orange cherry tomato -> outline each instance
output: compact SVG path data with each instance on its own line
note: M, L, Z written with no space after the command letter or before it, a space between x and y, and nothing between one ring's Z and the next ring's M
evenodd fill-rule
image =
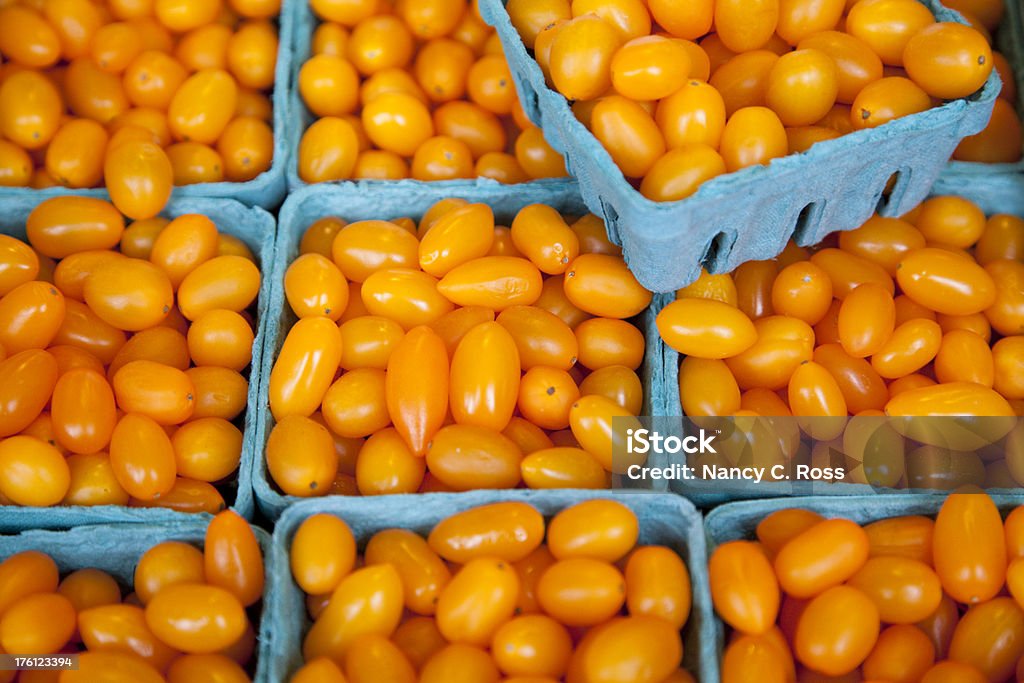
M108 202L96 198L67 196L51 198L42 202L30 213L25 225L29 242L40 253L51 258L60 259L80 251L110 249L118 244L124 229L124 220L120 213Z
M9 354L35 348L45 348L56 336L62 325L66 309L64 295L52 284L40 281L32 281L17 286L0 299L0 341Z
M912 4L912 0L871 0L863 4L859 2L853 5L846 20L846 29L849 34L865 42L881 59L884 64L892 66L902 66L904 49L912 36L935 21L929 8L919 4Z
M954 99L968 96L982 87L993 69L992 51L987 40L976 29L953 22L938 22L925 27L913 34L904 47L902 59L909 76L931 96L943 99Z
M14 504L35 507L45 507L58 504L67 494L70 484L70 470L62 454L53 445L29 436L13 436L0 441L0 492ZM7 643L0 643L9 651Z
M396 268L415 268L418 263L419 244L416 237L393 223L382 221L362 221L343 226L333 241L331 249L332 259L348 280L359 283L363 282L372 274L381 270Z
M605 500L591 500L576 504L555 515L548 527L548 545L553 555L559 560L576 557L586 557L614 562L623 557L636 543L639 527L635 514L627 507L615 501Z
M927 93L911 80L897 76L888 76L872 82L862 88L851 104L849 120L854 130L877 127L896 119L926 110L931 107L931 100Z
M1024 612L1015 601L1007 597L996 597L986 602L970 607L960 620L954 631L949 653L950 659L973 666L990 680L1001 680L1013 677L1020 654L1019 636L1024 632Z
M325 495L338 470L338 459L330 432L321 424L301 414L289 412L281 418L271 431L267 444L267 466L275 483L287 494L303 497Z
M528 370L537 366L544 366L568 370L574 365L579 354L579 347L576 337L570 328L553 314L540 308L529 306L515 306L505 309L496 319L497 323L507 330L515 343L522 368Z
M723 130L720 150L728 171L732 172L753 165L767 165L771 159L784 156L788 153L788 143L783 124L772 110L762 106L751 106L739 109L731 115Z
M50 80L38 72L24 70L8 75L0 86L0 132L11 142L26 150L40 149L52 140L58 130L63 109L60 94Z
M185 373L181 370L148 360L138 360L127 363L114 375L112 383L118 405L123 411L142 414L164 425L180 424L192 416L194 401L194 388Z
M715 4L715 34L728 49L734 52L747 52L758 49L767 43L776 30L780 14L780 3L772 0L759 0L753 5L732 0Z
M7 436L20 432L35 420L48 402L58 378L57 360L44 350L30 349L11 356L0 363L0 431L0 435Z
M442 590L437 602L437 626L447 640L482 646L489 643L500 626L512 617L519 588L519 579L506 560L482 557L471 560L460 569Z
M619 257L603 254L591 253L581 255L573 260L565 274L563 286L566 298L575 306L590 314L604 317L625 319L638 314L650 304L652 294L641 285L627 268L625 262Z
M759 635L764 633L774 625L780 604L779 586L775 574L762 549L756 544L744 541L733 541L720 546L712 553L709 564L709 573L712 597L716 611L727 624L744 633Z
M419 266L426 272L435 277L443 277L455 267L484 256L488 254L494 239L494 219L492 210L484 204L475 203L460 207L440 217L423 236L419 246Z
M521 209L513 221L511 228L511 237L516 249L528 258L545 274L562 274L580 253L579 238L557 211L545 205L535 204Z
M855 415L870 409L881 410L889 399L889 393L881 376L867 360L850 356L839 344L822 344L814 351L813 360L824 367L836 381L845 400L849 411Z
M991 499L983 494L951 494L943 504L937 517L934 530L934 565L944 590L958 602L973 604L989 600L998 593L1005 579L1006 563L1006 546L999 513Z
M725 363L720 360L698 358L694 356L686 356L679 369L680 394L684 414L691 417L708 416L725 416L734 414L740 407L740 391L735 378Z
M512 441L498 432L480 426L456 424L441 428L434 436L426 452L427 465L433 475L454 490L467 490L475 488L512 488L519 482L522 453Z
M777 60L769 73L764 102L777 114L785 126L804 126L813 124L825 116L836 102L839 84L837 69L831 55L813 48L803 48L784 55Z
M172 444L162 426L146 415L135 413L126 413L118 422L113 431L110 441L110 463L119 484L133 497L142 500L152 500L170 491L176 477L176 465Z
M463 564L474 558L495 557L511 562L518 562L535 550L543 540L544 530L543 518L537 510L528 504L519 502L504 502L480 506L455 514L438 523L427 537L431 548L446 560Z
M451 395L449 404L454 418L458 423L475 425L499 431L505 428L515 407L519 391L520 366L517 348L514 339L504 327L496 322L480 324L470 330L459 343L451 361L450 391Z
M396 429L416 455L425 455L430 440L443 423L448 407L449 367L447 353L442 340L429 328L420 326L411 329L396 346L388 362L385 392L388 410Z
M592 626L605 621L615 615L624 603L625 583L623 576L615 566L603 561L587 558L571 558L554 563L542 574L536 588L538 601L547 614L569 626Z
M209 585L181 584L167 587L152 598L145 608L146 623L159 639L172 647L188 653L204 654L217 652L233 645L244 633L247 621L243 608L233 594L221 588Z
M813 326L822 320L832 303L832 285L826 272L818 266L808 261L801 261L787 266L780 271L772 284L771 297L773 310L779 314L798 318Z
M134 653L158 670L165 670L174 658L180 654L156 638L146 624L144 609L132 605L118 604L108 604L87 609L79 613L79 631L83 644L88 648L95 651L116 650Z
M310 516L299 526L293 538L290 553L290 564L293 577L302 590L311 595L330 594L354 566L356 551L354 538L350 529L340 518L324 513L319 513Z
M358 636L365 634L390 635L401 620L403 605L403 587L398 571L388 563L366 567L348 574L335 589L327 606L307 634L303 646L304 657L308 661L321 655L342 659Z
M0 618L0 643L5 651L38 655L46 655L59 652L70 639L75 629L75 610L70 601L62 595L55 593L41 593L24 597L10 606Z
M861 358L870 356L881 350L892 335L895 325L895 305L891 293L881 285L874 283L866 283L857 287L844 299L839 312L838 325L840 342L844 350L852 356Z
M529 305L534 303L540 295L542 283L540 271L528 260L516 257L487 256L460 265L448 272L437 285L437 290L450 301L461 306L480 306L499 311L514 305Z
M105 377L89 369L73 369L63 374L54 387L51 406L55 435L59 443L72 452L85 454L97 452L107 447L116 422L116 408L113 392Z
M788 542L777 554L774 564L781 588L788 594L800 598L812 597L831 587L838 585L856 573L864 564L868 557L868 538L861 528L849 520L832 519L823 521L811 527Z
M798 623L794 646L796 657L804 665L831 676L844 675L857 668L869 655L878 638L879 616L874 604L861 592L848 586L834 586L813 599L807 606Z
M996 331L1006 336L1018 335L1024 331L1024 295L1021 290L1024 285L1024 263L1007 259L1003 259L990 262L985 267L985 272L992 278L996 288L996 296L992 306L984 311L986 317Z
M271 373L269 387L270 405L276 419L280 419L288 415L311 415L320 404L333 379L342 355L341 336L337 326L328 318L313 317L298 321L288 333Z
M421 670L420 683L443 683L447 681L478 681L482 683L498 683L500 674L492 658L486 650L481 648L459 643L444 645L426 661Z
M859 571L850 578L847 584L861 591L870 598L877 608L882 621L892 624L911 624L924 620L938 609L942 596L942 588L937 575L926 563L904 557L884 556L870 558Z
M206 583L223 588L234 595L244 607L252 605L262 597L264 582L263 556L257 539L248 523L234 511L228 510L219 513L210 523L205 534L204 554Z
M551 78L557 90L569 100L587 100L597 98L611 87L611 62L614 54L623 41L623 36L613 24L596 15L578 15L560 28L551 46L550 65Z
M228 73L220 69L205 69L194 74L186 79L180 86L169 103L168 118L174 139L214 144L235 113L238 89L235 79Z
M785 508L772 513L765 517L756 527L756 535L763 549L769 558L774 558L785 544L823 519L820 515L812 511L799 508Z
M644 616L630 616L613 621L596 633L583 657L583 668L589 680L611 683L625 683L630 680L639 683L652 683L665 680L679 667L682 656L682 644L678 632L665 620Z

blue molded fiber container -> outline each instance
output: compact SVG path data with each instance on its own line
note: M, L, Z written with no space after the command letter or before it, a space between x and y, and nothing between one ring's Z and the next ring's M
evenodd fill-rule
M627 262L641 283L653 291L668 292L696 280L702 265L714 273L730 271L745 261L771 258L780 253L791 236L802 246L816 243L829 232L857 228L877 210L888 217L901 215L920 202L927 194L961 138L981 131L987 123L999 88L998 76L993 74L979 94L875 128L817 144L804 153L773 160L768 167L752 167L705 182L692 197L677 202L657 203L645 198L629 184L598 140L575 118L565 97L546 86L541 69L526 49L503 7L503 0L479 0L483 19L497 27L527 115L541 126L551 146L565 154L570 172L579 179L585 201L594 213L605 217L611 239L623 245ZM957 14L942 7L937 0L921 0L942 20L957 20ZM899 175L890 195L883 198L883 190L892 175Z
M405 528L425 536L439 520L472 507L502 501L523 501L531 504L548 518L568 506L589 499L614 499L631 508L640 520L640 544L664 544L679 554L689 568L693 591L693 606L684 633L684 666L705 682L717 680L713 618L706 572L706 557L701 516L689 503L677 497L663 494L628 494L579 490L545 491L516 490L503 492L479 491L470 493L385 496L363 499L342 498L309 500L290 507L276 524L268 567L269 581L265 615L259 637L259 668L255 683L278 683L285 680L302 665L302 640L309 625L303 593L290 577L289 550L295 531L306 518L317 513L333 514L345 520L351 528L361 549L377 531L392 528Z
M298 172L298 150L302 136L316 118L305 106L298 89L298 75L303 65L311 56L312 35L320 21L309 6L308 0L290 0L290 6L285 9L290 12L289 23L291 27L292 57L290 80L289 103L291 109L287 134L287 143L290 154L286 171L289 191L311 186L300 178ZM490 178L477 178L460 180L427 182L409 179L394 181L363 180L359 181L338 181L319 185L356 185L366 192L382 186L398 184L410 192L416 192L421 187L439 185L454 194L469 192L504 189L508 192L519 192L523 188L538 185L545 187L558 187L570 185L573 181L569 178L549 179L538 180L516 185L503 185Z
M273 261L275 225L273 217L263 209L246 207L234 201L197 198L172 201L162 214L171 218L190 213L200 213L212 219L220 231L241 238L256 256L263 272L257 307L257 335L254 342L247 407L244 420L242 456L234 491L225 492L225 502L247 519L251 519L255 509L250 483L255 457L258 419L258 411L254 409L258 398L260 369L267 307L270 295L270 281L266 273ZM125 521L157 523L171 523L194 516L159 508L134 508L118 506L30 508L0 505L0 534L32 529L60 529L82 525ZM0 233L25 239L25 220L37 204L38 197L21 196L17 197L0 197Z
M686 482L674 481L670 487L675 492L685 496L701 507L707 507L729 501L751 498L802 495L848 495L869 494L878 489L866 485L847 483L831 483L823 481L805 481L789 483L763 483L753 487L748 484L693 480ZM662 372L659 376L662 386L653 391L654 395L665 397L665 403L655 409L664 411L655 414L678 418L683 415L679 385L680 354L663 342L655 329L649 340L656 338L662 353ZM990 213L1009 213L1024 216L1024 207L1016 208L1016 202L1022 198L997 190L991 194L992 201ZM667 294L655 300L655 314L674 300L674 294ZM979 180L978 194L985 193L991 176ZM978 195L965 194L974 201ZM963 194L957 190L954 194Z
M64 531L34 530L11 536L0 536L0 563L16 554L27 551L38 551L49 555L57 564L62 578L68 573L81 569L92 568L107 572L120 583L124 594L131 590L136 565L143 554L157 544L168 541L178 541L188 543L202 549L209 517L192 515L142 524L101 524L79 527ZM264 555L264 565L268 570L272 541L270 534L259 527L252 527ZM265 612L268 595L265 588L263 612ZM262 623L254 622L253 627L259 632Z
M521 207L536 203L549 205L568 215L582 215L587 213L574 184L537 182L522 186L514 194L501 187L465 187L457 190L448 184L419 183L412 185L405 183L377 184L371 192L351 184L327 186L311 186L291 194L280 212L278 238L272 280L260 375L263 379L258 404L259 413L255 439L256 461L252 471L252 485L260 509L270 520L279 517L287 505L302 500L298 497L282 495L273 484L266 467L265 445L274 421L268 405L268 383L273 364L288 332L296 319L286 301L283 288L284 275L289 265L298 256L298 246L305 229L314 221L326 216L339 216L351 222L370 219L387 219L409 216L417 219L436 202L449 197L458 197L492 206L498 221L509 221ZM667 400L659 395L662 357L653 314L649 309L633 321L645 331L647 352L639 373L645 390L643 414L650 414Z
M291 39L291 14L288 10L288 4L306 4L306 0L285 0L278 22L279 45L275 73L275 83L272 94L274 146L274 155L271 168L249 181L240 183L234 182L202 183L184 186L176 186L173 190L171 200L207 198L221 198L235 200L249 206L257 206L269 209L277 207L286 195L285 167L288 163L288 130L292 120L288 97L293 49ZM0 200L11 198L26 198L36 203L52 197L64 195L92 196L108 199L109 195L104 188L78 189L55 187L39 190L26 188L0 187Z
M980 206L988 213L1009 212L1024 216L1024 159L1015 163L991 164L951 161L942 173L933 189L933 194L958 194L969 198ZM1018 87L1017 114L1024 121L1024 7L1016 0L1005 0L1006 12L997 34L997 47L1011 64Z
M946 496L937 494L895 494L879 496L863 495L845 497L809 497L738 502L720 506L706 515L705 522L708 557L717 546L728 541L755 538L756 525L766 516L781 509L798 508L814 511L827 518L846 518L862 525L883 519L906 515L921 515L933 517L937 514ZM701 651L711 659L702 663L702 671L715 671L714 676L701 680L709 683L718 681L719 664L725 643L725 624L715 616L715 642ZM1024 495L992 495L993 499L1004 515L1015 507L1024 503Z

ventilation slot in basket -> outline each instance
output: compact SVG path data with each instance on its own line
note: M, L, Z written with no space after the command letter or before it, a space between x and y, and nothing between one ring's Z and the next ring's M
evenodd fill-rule
M702 265L708 272L719 272L725 267L733 245L734 239L729 233L721 232L716 235L711 241L702 260Z
M815 241L815 232L820 224L823 206L819 203L813 202L806 205L798 215L792 236L793 241L799 245L804 246Z
M892 206L898 206L909 184L909 169L901 169L891 175L880 195L876 207L876 212L882 215L888 215L889 208Z

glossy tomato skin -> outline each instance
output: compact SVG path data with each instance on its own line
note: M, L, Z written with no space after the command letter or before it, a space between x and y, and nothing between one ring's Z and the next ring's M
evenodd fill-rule
M333 379L342 355L342 341L337 325L328 318L315 317L298 321L288 333L270 376L270 405L276 420L291 415L308 416L318 407Z
M463 563L477 557L498 557L511 562L522 560L539 546L544 537L544 519L535 508L523 502L502 502L477 507L451 516L436 525L428 537L429 546L442 557L451 562Z
M744 633L756 635L763 634L774 625L780 604L780 593L774 570L760 547L754 543L743 541L734 541L719 546L711 556L709 567L712 597L718 614L731 626Z
M388 412L396 429L416 456L425 454L430 440L441 426L448 408L449 388L449 367L447 351L442 340L429 327L422 326L411 329L396 347L389 359L385 387Z
M116 406L112 389L103 376L89 369L74 369L63 374L55 386L51 402L51 409L57 440L71 452L84 454L95 453L107 447L116 422Z
M867 537L861 527L848 520L833 519L819 522L791 540L779 551L774 563L781 587L790 595L801 598L813 597L828 588L843 582L861 568L868 557L869 547Z
M945 591L960 603L973 604L987 601L996 595L1004 582L1007 562L1006 544L999 512L989 497L982 494L951 494L944 503L937 516L934 530L933 557L935 569Z
M1003 680L1013 676L1024 647L1021 636L1024 631L1024 612L1016 601L1007 597L996 597L989 601L972 606L963 616L954 631L949 653L950 659L974 666L990 680Z
M342 658L359 635L366 634L390 635L397 626L402 614L403 604L403 588L399 574L392 566L385 564L366 567L353 572L343 579L335 590L328 605L305 637L303 648L305 658L309 660L321 655L328 655L334 658Z
M262 598L264 583L264 573L263 558L257 538L248 523L234 511L226 510L214 517L206 531L204 550L206 582L225 589L234 595L244 607L250 606Z
M208 654L230 647L240 639L245 631L247 620L243 607L232 594L222 588L206 585L183 584L169 587L160 592L146 605L145 612L146 623L156 636L166 643L182 651L197 654Z
M878 638L879 622L878 612L873 603L858 590L845 586L834 586L813 599L807 606L799 620L794 645L795 654L798 660L806 666L829 675L837 676L846 674L855 669L867 658Z

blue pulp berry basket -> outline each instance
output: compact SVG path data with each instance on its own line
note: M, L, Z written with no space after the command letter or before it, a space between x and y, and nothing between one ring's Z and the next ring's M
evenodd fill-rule
M275 209L285 197L287 188L285 176L289 150L288 142L289 126L292 121L288 98L293 48L291 38L291 13L287 7L288 3L305 5L307 0L286 0L278 21L279 45L275 70L275 82L272 94L274 147L272 166L267 170L248 182L231 182L203 183L174 187L170 201L198 198L217 198L232 199L248 206L257 206L268 209ZM53 187L39 190L27 188L0 187L0 199L15 198L29 198L35 202L62 195L90 196L109 199L109 195L104 188L75 189L60 187Z
M896 516L919 515L934 517L947 496L939 494L895 494L879 496L862 495L846 497L810 497L729 503L713 510L705 517L705 526L708 557L720 545L728 541L755 539L756 525L768 515L781 509L798 508L813 511L826 518L845 518L862 525ZM715 615L714 642L701 651L714 660L702 662L702 671L715 671L715 677L705 680L718 681L719 665L726 640L725 624ZM1024 495L992 495L993 499L1004 516L1015 507L1024 503Z
M48 555L56 562L62 578L68 573L81 569L97 569L107 573L117 580L125 594L132 590L135 569L141 556L152 547L167 541L185 542L202 550L205 535L210 519L198 516L183 516L178 518L138 524L105 523L79 527L64 531L42 530L25 531L16 535L0 536L0 563L16 554L28 551L38 551ZM263 553L265 571L269 569L272 541L270 534L261 528L252 527ZM265 612L268 593L265 588L262 611ZM253 627L258 633L262 623L254 620Z
M212 219L220 231L238 237L250 248L256 257L263 273L257 305L257 334L253 347L247 406L244 418L242 455L236 482L225 496L225 502L246 519L252 519L255 508L250 482L256 455L258 411L254 409L259 395L259 373L270 291L270 281L266 273L273 261L275 224L272 215L259 208L250 208L231 200L197 198L171 201L163 215L171 218L190 213L200 213ZM193 516L160 508L140 508L117 506L67 506L47 508L0 506L0 534L32 529L61 529L82 525L125 521L170 523ZM38 202L38 197L21 196L17 197L0 197L0 232L25 240L25 221Z
M703 529L700 514L685 500L666 494L629 494L587 491L531 491L518 490L505 492L479 491L470 493L387 496L361 500L344 498L309 500L290 507L276 524L269 564L266 610L259 638L259 668L255 683L280 683L286 681L302 664L302 641L309 624L303 593L292 579L289 562L291 541L297 529L306 518L319 513L332 514L346 521L352 530L361 549L375 532L390 528L402 528L426 535L436 523L453 514L477 506L502 501L522 501L533 505L547 518L576 503L592 499L614 499L631 508L640 520L640 544L664 544L680 555L689 568L693 592L691 615L684 630L684 666L702 681L717 681L713 617L707 579Z
M669 487L675 492L685 496L701 507L708 507L729 501L744 499L804 495L830 496L843 495L863 495L882 490L868 485L814 481L762 483L755 487L741 483L723 483L693 480L685 482L676 481ZM658 375L661 386L652 392L655 396L664 397L665 401L654 409L662 411L654 414L677 418L684 415L682 407L679 383L680 354L666 344L655 331L661 354L661 371ZM971 200L988 192L990 201L988 213L1007 213L1024 216L1024 207L1016 207L1021 197L1002 191L1003 186L990 174L977 177L974 196L955 190L950 193L967 196ZM675 299L674 294L664 294L654 299L655 315ZM888 493L895 489L883 489ZM993 488L992 492L1004 492Z
M973 201L989 214L1002 212L1024 215L1024 159L1015 163L987 164L957 161L951 161L943 171L932 190L934 194L958 194ZM1006 0L1006 13L997 34L997 47L1011 64L1017 85L1018 100L1017 105L1018 116L1024 121L1024 7L1015 0Z
M978 94L868 130L858 131L835 140L816 144L806 152L773 160L768 166L751 167L710 180L688 199L661 204L647 199L631 186L598 140L576 119L564 97L547 86L542 72L512 25L503 0L479 0L483 19L497 28L527 115L542 128L550 144L565 155L570 172L579 179L585 202L593 212L605 218L611 239L623 245L625 257L639 281L654 292L669 292L697 279L702 265L714 273L730 271L745 261L774 258L792 236L800 245L814 244L831 231L857 228L876 210L887 216L900 216L921 201L928 193L961 138L980 132L987 123L1001 83L994 73ZM941 21L960 21L959 15L942 7L937 0L922 0ZM884 197L884 188L894 175L898 177L890 194Z
M313 33L320 21L309 6L308 0L292 0L285 10L290 13L289 22L292 33L291 37L292 47L289 100L290 112L287 142L290 154L286 171L287 184L290 191L311 186L298 175L298 151L303 133L317 119L305 106L298 88L298 76L302 66L311 56L311 45ZM517 185L503 185L489 178L426 182L408 179L399 181L362 180L358 181L334 181L320 185L354 185L371 192L377 187L399 183L409 191L415 192L418 187L440 185L453 194L482 191L496 191L502 188L510 192L516 192L518 188L539 183L545 186L556 185L571 185L573 181L569 178L539 180Z
M351 222L369 219L387 219L407 216L417 219L436 202L449 197L458 197L492 206L498 220L510 220L521 207L536 203L550 205L568 215L582 215L588 213L573 183L538 181L517 187L515 193L500 187L466 187L455 189L447 184L402 182L376 185L371 192L351 184L307 187L290 195L281 210L274 266L270 275L271 287L262 352L261 381L255 442L256 461L252 471L252 486L260 509L270 519L277 519L289 504L301 501L299 497L283 495L273 484L266 467L265 446L274 422L269 406L268 382L274 362L288 332L296 319L284 296L283 279L288 266L298 256L298 248L303 232L314 221L326 216L339 216ZM634 321L645 333L647 350L640 374L644 389L644 414L649 414L668 399L658 393L662 388L658 380L661 373L660 344L652 310L648 310Z

